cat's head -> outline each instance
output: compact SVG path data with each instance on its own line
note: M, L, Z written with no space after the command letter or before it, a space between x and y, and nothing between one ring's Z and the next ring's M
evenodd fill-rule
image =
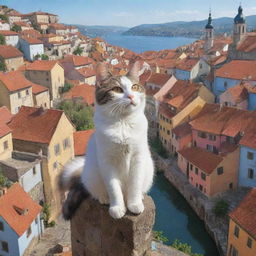
M115 76L110 73L107 67L104 63L100 63L97 67L96 76L97 76L96 87L96 106L100 108L106 110L104 111L110 115L117 116L128 115L133 113L139 110L144 111L145 105L145 90L143 86L139 82L139 77L140 67L139 62L135 62L135 63L129 72L124 76Z

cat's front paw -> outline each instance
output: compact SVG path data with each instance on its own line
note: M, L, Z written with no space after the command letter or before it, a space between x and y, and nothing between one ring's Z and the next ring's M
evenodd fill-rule
M129 203L128 206L129 211L135 214L139 214L143 212L144 210L144 206L143 202L138 202L140 203Z
M126 212L126 208L123 206L111 206L109 209L109 213L111 216L112 217L115 219L119 219L123 217L124 216Z

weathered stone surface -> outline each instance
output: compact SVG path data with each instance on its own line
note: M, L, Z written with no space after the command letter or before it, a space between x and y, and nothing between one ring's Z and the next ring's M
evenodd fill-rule
M155 216L155 207L152 199L147 195L144 200L145 209L143 213L139 215L135 215L128 213L120 220L116 220L111 217L108 212L108 206L101 205L96 201L90 198L83 202L71 221L71 229L72 251L74 256L123 256L143 256L150 247L152 238L151 233L154 224Z

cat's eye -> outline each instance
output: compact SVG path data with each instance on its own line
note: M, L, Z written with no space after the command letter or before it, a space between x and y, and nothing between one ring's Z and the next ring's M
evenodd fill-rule
M138 84L134 84L134 86L133 84L131 89L134 91L140 91L140 86Z
M115 86L117 87L112 88L112 92L113 91L117 93L123 93L123 89L121 87Z

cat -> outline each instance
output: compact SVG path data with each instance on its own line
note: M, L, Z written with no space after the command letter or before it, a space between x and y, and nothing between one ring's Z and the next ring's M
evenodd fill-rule
M87 190L93 198L98 200L102 204L109 204L109 213L113 218L118 219L123 217L127 210L135 214L140 214L144 211L143 197L150 189L152 185L154 173L154 166L150 152L147 137L148 123L144 113L146 97L144 87L139 82L140 67L139 62L136 62L126 76L113 76L108 70L107 66L103 63L99 64L97 68L96 75L95 111L94 116L95 132L89 140L85 159L75 160L65 167L60 180L60 187L63 189L70 189L69 195L63 209L63 215L65 219L70 219L81 202L87 195ZM83 169L81 173L81 166Z

